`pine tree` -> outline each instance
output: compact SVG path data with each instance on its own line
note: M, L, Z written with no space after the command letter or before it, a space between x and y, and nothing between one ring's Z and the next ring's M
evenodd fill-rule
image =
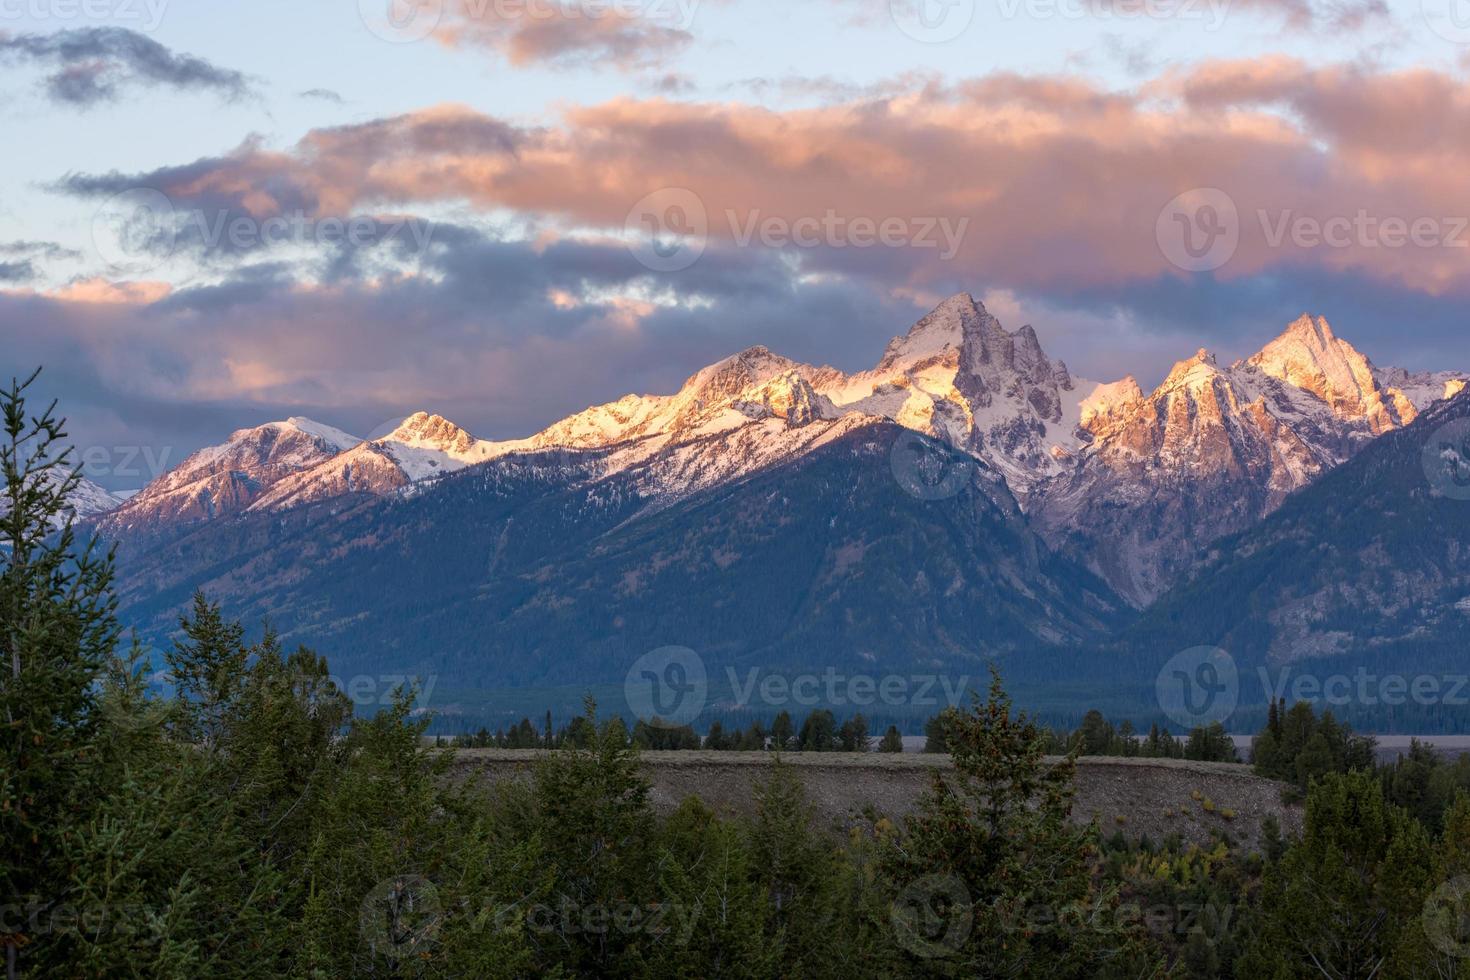
M7 901L36 902L43 915L70 898L57 887L68 876L63 856L68 842L95 809L98 788L89 779L102 737L97 688L118 637L111 592L112 556L77 543L66 501L81 477L69 468L70 452L58 448L66 433L52 406L35 416L27 413L25 393L37 378L36 374L0 393L5 438L0 446L0 628L0 894ZM23 933L3 937L7 973L15 976L31 955L21 950L32 938ZM63 522L59 535L51 534L56 520Z
M792 750L796 748L796 739L794 725L790 714L784 710L778 714L773 723L770 735L770 748L774 751Z
M904 974L1079 977L1093 975L1113 963L1132 960L1142 952L1138 937L1108 934L1088 924L1108 918L1117 901L1116 891L1093 889L1091 866L1098 849L1098 827L1071 824L1075 764L1071 757L1053 765L1045 762L1045 732L1023 714L1017 715L994 672L988 699L965 712L953 711L945 730L954 768L953 775L936 770L931 784L906 822L904 833L884 854L883 871L901 904L917 897L917 918L899 923L908 955ZM1052 916L1050 929L1026 929L1037 907ZM944 896L943 923L930 922L936 894Z
M1237 975L1265 976L1306 974L1368 980L1392 965L1397 950L1414 935L1433 877L1430 842L1422 827L1402 810L1386 803L1378 780L1367 773L1330 774L1309 790L1303 836L1268 873L1260 904L1262 919L1253 943L1236 969Z
M868 720L859 712L843 724L839 733L840 749L845 752L868 752L870 736Z
M904 749L902 737L899 731L895 725L890 725L881 740L878 751L885 753L901 753Z

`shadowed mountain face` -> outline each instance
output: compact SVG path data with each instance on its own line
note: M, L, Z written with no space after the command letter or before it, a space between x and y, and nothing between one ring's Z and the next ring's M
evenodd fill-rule
M1218 542L1190 581L1160 599L1123 638L1139 648L1179 648L1200 644L1221 645L1246 662L1282 665L1329 657L1348 657L1360 663L1388 664L1408 673L1443 662L1464 670L1463 639L1470 621L1470 399L1463 394L1424 411L1410 426L1383 434L1350 460L1288 499L1258 526Z
M894 476L893 445L907 430L874 422L788 462L670 503L643 494L636 469L598 480L598 454L540 453L511 457L458 473L407 499L360 496L208 525L166 545L123 551L125 617L156 639L167 633L193 589L202 588L247 620L265 617L290 640L309 640L344 670L433 671L450 683L496 686L620 682L632 661L650 649L673 643L698 650L712 670L728 665L834 666L870 672L959 665L976 674L985 655L1064 648L1101 638L1121 623L1125 610L1104 584L1064 557L1053 554L1030 532L1003 483L974 463L958 493L940 500L918 499Z

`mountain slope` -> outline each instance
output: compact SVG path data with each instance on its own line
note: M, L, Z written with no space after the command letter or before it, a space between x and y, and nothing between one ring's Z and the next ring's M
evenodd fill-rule
M1349 461L1290 498L1256 527L1219 542L1194 577L1159 600L1123 638L1130 648L1176 649L1203 644L1225 646L1239 660L1279 664L1330 656L1372 657L1407 670L1427 656L1449 655L1463 667L1462 637L1470 621L1470 502L1465 491L1470 473L1466 436L1470 431L1470 396L1462 395L1429 408L1407 427L1384 434Z
M1034 517L1052 546L1076 551L1123 596L1141 609L1196 566L1204 549L1217 539L1252 527L1293 493L1351 457L1382 434L1401 427L1432 401L1432 382L1416 378L1415 397L1379 382L1388 375L1409 383L1410 375L1379 373L1361 353L1334 335L1325 319L1302 316L1256 354L1223 369L1205 349L1176 364L1164 382L1147 397L1135 397L1136 385L1129 385L1105 412L1083 410L1091 443L1079 456L1078 465L1041 488ZM1459 389L1446 377L1440 391Z
M344 669L431 669L451 682L489 687L620 680L632 661L652 648L674 643L696 648L711 665L840 665L868 671L959 664L975 668L986 653L1056 649L1098 639L1122 621L1123 606L1090 574L1048 551L1028 528L1002 483L988 473L952 499L916 500L892 477L888 458L900 430L888 423L850 418L827 429L833 437L786 461L667 503L639 489L656 484L659 460L597 478L606 461L599 453L559 452L515 454L445 478L410 498L355 497L209 525L166 547L124 555L124 615L155 639L166 635L193 588L203 588L248 620L266 615L287 638L316 644Z
M481 441L447 419L421 411L405 418L392 432L378 439L358 442L339 454L282 477L248 507L252 510L277 510L329 498L356 493L389 494L421 480L434 478L501 455L516 445Z
M1104 385L1073 378L1063 362L1049 359L1030 325L1010 332L973 297L963 292L946 300L890 343L874 369L853 373L798 363L757 345L696 371L671 395L632 395L574 414L524 439L483 441L437 415L419 411L386 436L366 443L302 418L237 432L225 446L199 452L98 524L111 537L184 533L198 524L331 502L338 511L358 507L357 496L406 497L465 467L550 451L577 455L577 487L624 476L621 485L652 510L784 466L883 419L944 441L1002 482L1025 518L1052 548L1082 562L1136 609L1144 607L1197 566L1213 541L1252 527L1288 497L1465 384L1459 375L1378 369L1319 317L1301 316L1256 354L1225 367L1204 349L1177 364L1160 386L1146 394L1132 376Z
M361 441L350 435L309 419L297 417L234 432L224 444L195 451L178 467L158 478L98 522L99 531L108 536L167 532L244 511L278 481L333 457Z

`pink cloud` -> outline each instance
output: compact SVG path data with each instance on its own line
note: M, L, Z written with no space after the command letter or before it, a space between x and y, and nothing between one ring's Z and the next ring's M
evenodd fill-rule
M387 201L403 205L466 200L484 209L510 208L574 229L621 229L634 203L660 188L687 188L701 200L715 245L730 245L752 218L794 221L833 212L846 219L969 220L960 251L951 264L917 250L815 255L813 262L885 262L910 281L981 278L1015 288L1050 289L1122 284L1178 273L1155 234L1161 208L1192 188L1220 188L1234 201L1239 215L1239 248L1215 274L1227 280L1288 264L1364 275L1433 293L1448 289L1466 273L1470 249L1449 239L1431 247L1395 247L1356 238L1342 245L1305 244L1293 233L1273 242L1274 229L1367 216L1372 221L1439 220L1443 239L1467 207L1458 166L1470 127L1470 93L1449 77L1429 70L1378 72L1352 67L1310 69L1291 58L1213 62L1153 80L1134 91L1107 91L1076 77L993 75L948 87L928 82L896 96L782 111L737 104L623 98L567 109L556 126L521 128L461 106L440 106L352 127L315 131L286 153L247 144L228 157L131 179L187 200L230 200L254 213L291 200L308 201L320 213L341 213Z

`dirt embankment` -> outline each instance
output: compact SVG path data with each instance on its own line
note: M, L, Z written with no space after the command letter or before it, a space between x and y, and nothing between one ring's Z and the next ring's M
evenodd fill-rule
M1132 839L1147 834L1156 841L1171 833L1202 844L1210 842L1212 829L1220 830L1245 847L1259 848L1262 820L1274 814L1285 832L1300 831L1301 809L1282 804L1283 784L1256 777L1247 766L1186 761L1097 757L1078 760L1074 819L1084 822L1097 816L1105 835L1119 830ZM896 819L906 814L937 771L950 770L948 757L936 755L792 753L781 756L798 773L820 818L844 825L867 812ZM749 813L754 805L753 784L767 772L775 759L769 752L643 752L642 757L652 785L651 797L656 810L668 811L693 794L721 813ZM472 749L456 752L455 778L524 778L538 751Z

